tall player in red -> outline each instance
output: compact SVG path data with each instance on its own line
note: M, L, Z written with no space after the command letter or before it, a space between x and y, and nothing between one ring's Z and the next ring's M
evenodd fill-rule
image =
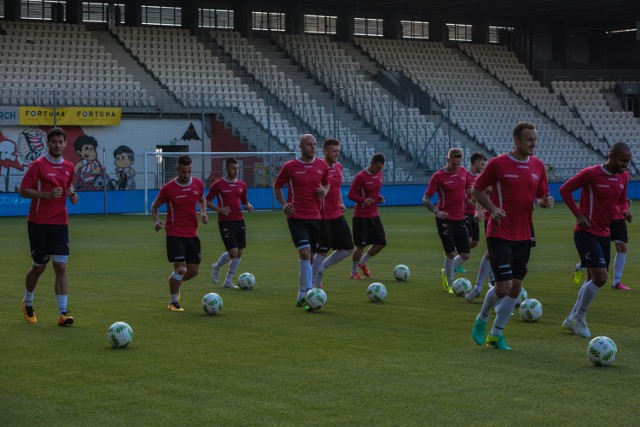
M341 195L342 171L342 166L338 161L340 153L340 140L329 138L324 141L323 146L324 159L329 168L329 178L330 186L329 191L322 202L319 244L313 260L313 271L314 283L316 287L322 287L322 276L326 269L353 254L354 248L351 230L343 214L346 209ZM330 256L326 258L328 252L330 248L334 250Z
M282 167L274 184L274 194L283 209L294 245L299 253L299 289L297 297L297 305L306 309L304 298L308 290L312 289L313 279L311 260L311 248L317 245L319 234L319 225L321 217L320 209L321 201L329 191L329 169L327 163L316 156L316 140L311 134L306 134L301 137L300 144L300 157L286 162ZM285 202L282 189L285 185L289 187L286 201Z
M487 346L503 350L510 350L503 335L503 330L514 309L521 290L521 284L527 272L531 243L531 230L534 201L544 208L553 206L553 199L549 194L547 179L544 163L533 156L537 141L537 133L533 124L526 122L519 122L513 130L514 147L511 151L491 159L472 188L472 196L490 213L486 233L491 266L496 278L496 285L487 292L480 312L476 318L472 332L472 338L479 346L486 342ZM489 335L485 339L486 329L490 313L497 306L496 317ZM485 191L490 185L493 190L489 199Z
M55 292L59 313L57 324L61 326L73 325L74 318L69 315L67 308L68 280L66 269L69 255L68 216L66 205L67 197L73 205L80 199L73 187L74 165L69 161L63 159L62 154L67 144L66 133L61 128L53 128L47 134L47 154L31 162L20 186L20 197L32 199L28 217L28 231L32 260L32 266L26 276L26 283L22 307L25 320L32 324L37 323L37 318L33 308L34 293L39 279L51 258L55 274Z
M383 203L385 199L380 193L382 185L382 171L385 161L384 154L377 153L372 156L369 166L355 176L348 193L348 198L355 202L352 222L353 228L354 243L356 247L352 259L352 268L351 279L364 280L357 270L359 266L363 273L367 278L372 276L367 265L368 260L379 253L387 244L385 230L378 213L378 204ZM371 245L365 254L363 255L364 247Z
M448 153L446 165L433 174L423 197L423 204L435 215L437 228L445 253L444 267L441 271L443 288L453 294L452 285L454 278L454 269L462 265L470 257L469 234L465 220L465 208L467 191L471 184L467 171L461 164L463 153L460 148L451 148ZM438 205L434 205L431 199L438 192Z
M560 193L567 206L576 218L576 224L574 228L574 242L580 256L582 266L587 267L588 279L581 287L575 304L570 314L563 322L563 327L574 334L587 338L591 336L586 321L586 314L588 307L608 278L608 267L610 259L610 223L619 206L625 206L629 175L625 173L632 158L631 150L628 144L619 141L611 147L606 164L587 167L564 183L560 188ZM581 188L580 205L579 208L573 199L572 192ZM630 221L632 217L631 211L625 210L621 214Z
M177 172L177 177L163 186L151 207L151 212L156 232L165 227L166 237L166 249L169 262L173 264L173 272L169 278L170 300L167 310L181 312L185 310L179 305L179 293L183 281L190 280L198 274L201 257L201 244L197 235L198 221L195 205L199 206L200 219L204 225L208 222L203 184L201 180L192 176L192 159L187 155L178 157ZM159 209L163 204L167 204L167 211L166 222L159 219Z
M229 262L229 267L224 284L225 288L238 288L233 283L233 278L240 263L243 251L246 246L246 227L242 211L243 206L248 212L253 212L253 206L249 203L247 186L242 180L238 179L239 163L235 158L228 158L225 163L226 176L215 181L212 185L206 197L207 206L218 213L218 223L220 234L226 250L212 266L211 278L214 284L218 284L218 278L221 267ZM217 205L213 204L213 198L217 198Z

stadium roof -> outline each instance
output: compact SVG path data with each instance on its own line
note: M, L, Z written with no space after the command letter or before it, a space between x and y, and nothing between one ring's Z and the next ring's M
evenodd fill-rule
M302 10L342 10L349 9L358 13L377 15L382 18L386 16L398 16L402 19L441 19L458 23L469 23L483 21L490 25L514 25L518 23L561 23L574 27L586 27L612 29L617 27L633 28L640 19L640 1L636 0L365 0L298 0L294 3L284 0L279 1L267 0L250 0L246 2L254 11L258 7L268 7L273 10L274 5L281 4L289 9L293 7Z

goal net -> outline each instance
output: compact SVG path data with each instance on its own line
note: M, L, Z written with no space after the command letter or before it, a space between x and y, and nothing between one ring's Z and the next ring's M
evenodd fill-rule
M184 155L189 155L192 160L192 175L202 180L205 187L205 194L214 181L226 175L224 164L227 158L233 157L239 162L238 178L245 182L249 188L271 188L280 169L285 162L296 157L296 152L175 152L157 151L144 153L144 191L145 215L149 214L149 207L152 200L163 185L176 177L176 169L178 158ZM267 208L277 208L275 197L271 197L271 205Z

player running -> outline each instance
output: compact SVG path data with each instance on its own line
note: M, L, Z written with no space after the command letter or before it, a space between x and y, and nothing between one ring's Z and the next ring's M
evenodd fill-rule
M57 324L61 326L72 325L74 321L67 308L68 290L67 264L69 255L68 213L66 207L66 198L75 205L80 199L73 186L74 164L64 159L62 155L67 143L66 133L61 128L53 128L47 134L47 154L31 162L20 186L20 196L31 200L28 218L28 231L32 261L32 266L26 276L26 282L22 308L25 320L32 325L38 322L33 307L34 292L40 277L44 272L49 261L52 261L55 274L55 291L59 314Z
M587 268L588 279L581 287L572 311L563 322L563 327L574 334L587 338L591 336L586 321L586 310L608 278L608 267L610 259L610 228L611 220L620 206L627 207L626 198L629 175L625 173L632 158L630 146L622 141L611 146L606 164L587 167L564 183L560 188L560 193L564 201L576 218L576 224L574 228L574 242L580 256L581 264ZM571 193L581 188L580 207L577 206ZM621 215L630 222L633 214L627 209L623 208Z
M385 230L378 213L378 204L384 203L384 198L380 193L382 185L382 171L385 161L384 154L377 153L372 156L369 166L355 176L348 193L348 198L355 202L352 223L354 244L356 248L352 257L352 268L351 279L365 280L357 271L358 266L366 277L373 276L368 268L367 263L371 258L379 253L387 244ZM363 255L364 247L371 245L365 254Z
M341 195L342 171L342 166L338 161L340 153L340 140L329 138L323 142L324 159L329 168L329 178L330 186L329 191L322 201L319 243L313 261L314 283L316 287L322 287L322 276L326 269L353 254L354 248L351 231L343 214L346 209ZM327 258L329 247L335 251Z
M225 162L226 175L213 183L206 197L208 207L218 213L218 225L221 237L226 250L211 267L211 279L214 284L218 284L218 278L221 267L229 262L229 267L223 287L237 289L238 287L233 282L233 278L241 261L243 251L246 246L246 227L242 211L243 206L248 212L253 212L253 206L249 203L247 186L242 180L238 179L239 163L235 158L228 158ZM217 205L213 203L213 198L217 198Z
M183 281L190 280L198 274L201 257L201 244L197 235L198 221L196 210L196 203L199 207L200 218L203 224L207 224L206 203L204 195L204 187L201 180L192 176L192 160L190 156L184 155L178 158L177 170L177 177L162 187L151 207L151 212L156 232L165 227L167 259L173 264L173 273L169 276L170 300L167 309L171 311L181 312L185 310L179 305L179 293ZM167 211L166 222L159 219L159 208L166 203Z
M510 350L503 335L503 331L516 305L521 289L521 284L527 272L531 243L531 229L534 198L542 208L553 207L553 199L549 193L544 163L533 156L537 141L537 133L533 124L526 122L519 122L513 130L514 147L510 152L497 156L489 161L484 171L473 186L472 195L490 214L486 234L491 266L496 278L496 285L487 292L480 312L476 318L472 332L473 341L480 346L484 343L491 347L502 350ZM485 337L489 315L496 305L496 317L489 335ZM493 189L490 199L485 192L490 185Z
M469 233L465 220L465 213L466 195L471 183L466 169L461 166L463 151L459 148L451 148L447 156L447 164L432 175L422 200L427 209L435 214L437 230L445 252L444 269L441 270L442 284L446 291L453 293L452 285L454 278L454 269L460 267L470 257L470 242ZM431 199L438 192L438 205L434 205Z
M329 169L326 162L316 157L316 140L311 134L304 134L300 140L300 157L286 162L282 167L276 179L274 186L274 194L283 209L294 245L299 253L299 289L297 297L297 306L307 308L305 301L305 294L312 288L313 278L311 260L311 249L318 243L319 224L321 217L320 209L321 199L325 197L329 190ZM286 202L281 188L288 185L288 192Z

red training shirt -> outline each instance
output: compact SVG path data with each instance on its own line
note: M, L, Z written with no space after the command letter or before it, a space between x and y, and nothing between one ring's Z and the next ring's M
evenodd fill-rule
M342 166L338 161L331 166L329 166L329 177L330 189L326 196L322 199L321 206L321 218L328 220L338 218L343 215L341 208L340 210L341 196L342 170L343 170Z
M315 157L309 162L305 162L298 158L286 162L282 167L276 179L274 186L277 188L281 188L287 185L289 190L287 196L287 202L293 204L295 212L290 218L316 220L321 219L320 208L321 199L316 196L315 191L320 187L329 184L329 169L327 163L323 160Z
M177 178L164 185L160 191L156 200L161 204L167 203L167 215L165 225L166 236L171 236L192 238L197 236L198 220L196 210L196 206L198 202L204 195L204 187L202 181L192 176L188 184L182 184L178 183Z
M353 217L373 218L378 216L378 202L382 185L382 171L375 174L371 174L368 169L364 169L355 176L348 192L348 198L355 202ZM369 205L365 205L364 202L368 197L375 201Z
M212 185L206 197L207 201L213 201L214 197L217 199L217 205L221 208L228 207L231 209L228 217L218 213L218 221L235 220L243 220L242 205L248 204L248 190L246 184L241 180L229 181L224 177L215 181Z
M470 187L471 183L469 182L467 170L463 167L459 167L455 172L451 173L444 168L442 168L433 174L424 195L430 199L437 191L438 195L438 209L448 214L447 219L454 220L464 220L464 215L466 199L466 189Z

